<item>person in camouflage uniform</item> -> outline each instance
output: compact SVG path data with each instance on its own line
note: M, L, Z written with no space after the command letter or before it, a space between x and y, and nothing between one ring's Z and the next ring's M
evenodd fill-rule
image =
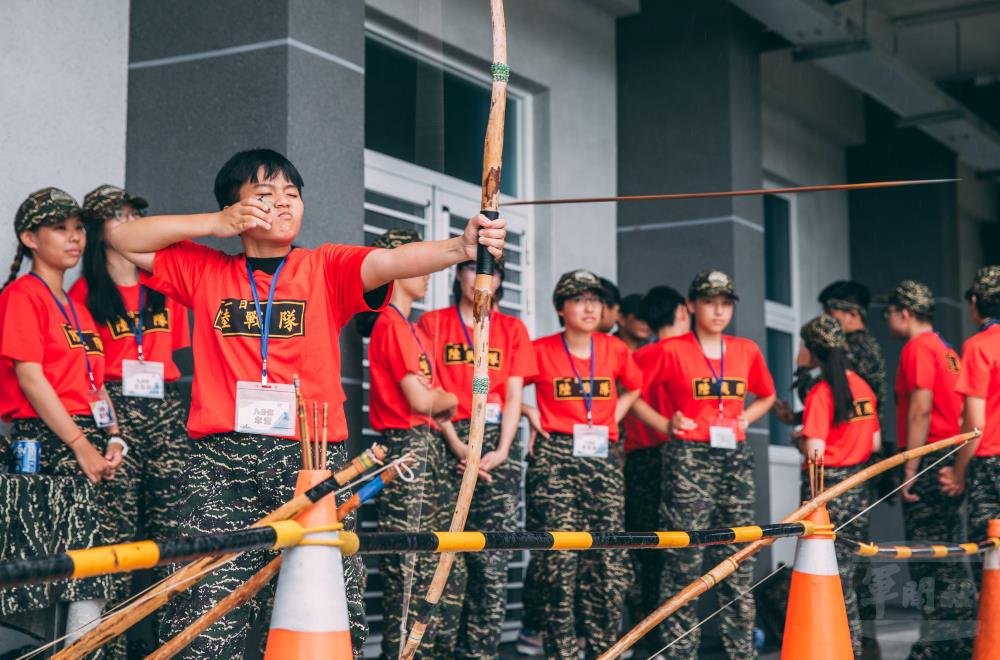
M698 273L689 287L687 305L695 321L693 331L665 342L657 365L644 365L645 388L662 387L671 407L659 409L660 421L646 423L670 437L662 446L662 496L660 506L661 530L738 526L753 520L755 493L752 444L746 441L746 429L769 410L775 399L774 385L761 351L752 340L723 334L733 317L737 298L732 278L718 270ZM724 546L665 551L660 592L665 599L679 592L703 572L704 564L715 565L732 552ZM755 657L753 630L756 609L752 599L740 598L722 614L720 624L726 653L733 658ZM700 642L696 602L680 608L660 627L666 639L671 640L670 657L696 658ZM728 602L749 588L753 573L752 557L717 587L720 602Z
M11 522L9 530L15 545L2 551L21 555L36 547L55 552L96 543L107 544L135 539L137 511L134 484L134 465L114 420L104 429L98 429L90 404L94 397L108 401L104 381L104 350L94 322L86 308L73 303L63 291L64 272L77 265L85 240L79 204L70 196L57 188L45 188L30 195L20 206L13 222L19 245L11 273L0 295L0 417L13 424L12 435L2 445L4 459L11 458L11 445L18 440L39 440L41 453L38 475L0 475L16 498L4 501L3 520ZM107 602L128 596L130 576L122 575L11 590L3 596L4 609L39 609L60 601L71 601L66 621L70 633L89 622ZM24 257L33 259L32 273L17 278ZM103 456L95 446L106 431L110 434ZM124 656L123 644L107 650L111 656ZM37 499L41 493L57 491L51 501Z
M566 331L533 342L539 374L532 378L543 426L549 437L538 439L528 460L526 487L528 520L540 530L620 530L624 522L624 478L621 467L608 445L618 440L617 423L638 396L643 378L623 341L597 332L606 293L598 278L588 271L575 270L561 276L553 294L553 304ZM625 594L632 578L631 566L624 549L576 552L545 552L532 556L533 573L544 605L544 650L548 658L577 658L580 650L577 639L582 633L585 658L595 658L617 639ZM618 394L618 383L624 387L624 394ZM603 441L588 438L603 437Z
M979 269L965 295L973 323L979 328L977 333L965 341L962 350L962 366L957 389L964 397L962 430L981 429L982 436L961 448L954 467L941 470L940 484L946 494L954 496L968 491L968 528L971 539L980 539L985 536L989 520L1000 518L1000 377L1000 265L990 265ZM983 565L981 556L973 560L973 572L979 585L983 578Z
M408 320L413 303L427 295L428 277L418 277L397 281L393 290L388 311L363 315L358 324L359 331L369 338L368 355L371 386L368 400L371 427L383 436L391 461L411 451L419 463L414 470L415 480L400 480L393 492L376 500L379 531L420 531L448 529L456 495L445 443L431 427L432 418L442 425L454 414L458 398L440 388L440 379L425 349L430 340ZM438 562L436 554L390 554L379 557L379 573L382 579L382 659L398 658L406 631L404 625L413 623L420 595L426 593ZM418 651L422 657L452 657L457 642L454 623L460 617L465 583L465 555L458 555L439 606L424 636L424 643ZM391 249L421 240L417 233L409 230L390 229L373 241L373 247Z
M396 480L392 493L376 499L379 531L413 531L448 530L457 492L453 486L452 467L443 439L427 426L405 430L387 430L382 433L390 452L384 460L391 461L411 450L420 462L414 473L417 479L412 482ZM379 559L379 572L382 578L382 598L383 620L381 657L385 660L392 660L398 657L401 639L405 638L407 631L402 630L402 623L412 626L420 596L427 591L438 562L438 554L417 553L408 555L382 555ZM454 657L457 641L455 622L460 617L466 588L466 554L458 554L437 611L426 631L416 656L431 658ZM410 606L404 618L403 607L407 602Z
M884 315L891 334L906 343L902 350L896 382L897 419L896 433L899 447L912 448L951 437L959 433L962 398L955 390L959 375L960 360L956 352L934 330L932 322L935 309L934 294L924 283L904 279L888 296ZM920 638L910 651L911 660L941 657L965 657L972 653L972 641L967 629L975 622L974 604L970 598L952 597L946 593L959 594L963 584L970 594L975 589L966 571L964 559L931 560L911 560L908 565L910 576L920 594L934 593L920 607L922 616ZM942 466L901 489L907 542L913 544L963 541L960 511L963 497L945 495L937 479L939 470L954 465L953 455L938 464ZM918 474L921 463L934 462L934 456L907 462L903 477L908 480Z
M180 485L187 498L179 513L178 534L187 536L248 527L294 497L294 476L302 465L300 444L283 438L229 433L213 435L211 439L192 443L191 455ZM278 554L273 550L256 550L247 552L205 576L195 585L175 596L168 604L160 629L161 643L169 640L215 606L219 601L254 575ZM275 581L271 581L249 602L236 608L197 637L178 657L223 659L243 657L248 634L258 621L267 629L273 602ZM352 644L358 656L367 636L363 597L365 577L360 556L343 558ZM329 444L326 468L336 471L348 462L346 443ZM346 529L354 529L355 518L353 514L343 521ZM350 498L350 491L338 495L338 505ZM260 635L261 651L268 635Z
M512 553L507 551L469 553L464 555L468 571L468 578L458 632L457 658L480 658L497 657L502 629L506 614L507 596L506 592L507 572ZM509 455L504 462L489 471L492 481L479 480L471 505L465 530L476 531L514 532L518 530L516 515L520 501L522 462L519 456ZM496 424L487 424L484 431L483 454L496 450L500 443L501 427ZM448 453L456 492L461 480L461 473L454 454ZM468 438L469 420L455 422L454 429L459 438ZM510 450L519 455L520 447Z

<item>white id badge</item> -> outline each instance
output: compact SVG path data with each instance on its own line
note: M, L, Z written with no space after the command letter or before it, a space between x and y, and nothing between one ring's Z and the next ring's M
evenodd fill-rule
M116 421L109 401L102 397L98 391L92 390L88 390L87 399L95 423L98 428L106 428L115 425Z
M502 403L498 394L493 393L488 396L485 411L485 420L487 424L495 425L501 423L502 415Z
M586 424L575 424L573 435L573 456L578 457L603 458L608 457L609 443L609 428L605 426L593 426Z
M296 398L293 384L263 384L259 382L237 381L235 425L236 432L284 437L292 437L296 435L295 420Z
M124 396L163 399L164 397L164 364L160 362L132 360L122 360L122 387Z
M710 435L710 446L714 448L733 450L737 448L737 440L735 426L732 420L718 419L709 427Z

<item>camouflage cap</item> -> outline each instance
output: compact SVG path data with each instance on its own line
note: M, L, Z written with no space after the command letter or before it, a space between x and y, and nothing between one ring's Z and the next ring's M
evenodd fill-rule
M31 193L19 207L15 216L14 228L16 234L48 225L54 224L74 215L81 215L80 206L74 198L63 190L53 187L47 187Z
M140 211L149 207L148 202L143 198L129 195L124 189L108 184L104 184L86 194L83 203L84 214L87 219L102 220L109 218L123 205L127 204Z
M735 300L740 300L736 294L733 281L727 274L717 270L700 272L696 275L689 288L688 295L689 299L694 300L698 298L711 297L717 295L725 295Z
M553 293L553 302L557 309L566 300L588 292L596 293L603 301L606 297L606 291L598 277L589 270L578 269L563 274L559 279Z
M990 265L979 269L976 273L971 286L966 295L968 298L974 295L978 298L987 298L1000 295L1000 265Z
M406 244L422 241L420 236L416 231L401 229L389 229L375 239L372 246L379 248L393 249Z
M831 349L836 348L844 348L846 344L846 335L839 321L834 317L827 314L821 314L803 325L800 332L800 337L810 350L817 348Z
M887 303L917 314L933 315L935 308L935 301L933 293L927 285L916 281L907 279L900 282L887 297Z

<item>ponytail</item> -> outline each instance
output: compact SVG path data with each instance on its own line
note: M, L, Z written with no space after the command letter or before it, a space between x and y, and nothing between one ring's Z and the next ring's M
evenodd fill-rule
M28 254L28 249L22 244L19 241L13 262L11 266L8 278L0 289L0 293L8 286L17 279L20 270L25 256Z
M854 401L847 377L849 365L844 348L829 348L817 346L808 346L809 350L819 359L823 379L829 384L833 395L834 425L848 422L854 410Z

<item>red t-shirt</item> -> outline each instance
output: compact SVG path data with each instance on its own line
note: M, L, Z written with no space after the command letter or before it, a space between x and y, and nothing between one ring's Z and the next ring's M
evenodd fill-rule
M775 394L775 387L763 356L755 343L747 338L725 336L724 366L721 360L707 359L695 334L691 333L663 341L664 358L658 372L646 374L647 382L665 384L668 398L674 411L678 410L698 424L697 428L675 436L682 440L709 442L710 428L718 417L720 390L723 403L723 415L728 420L735 421L743 413L746 394L751 393L760 399ZM735 430L738 441L745 441L745 433L737 424ZM721 385L715 379L716 374L722 379Z
M230 255L186 240L156 253L153 275L145 274L142 282L192 309L195 317L193 343L195 369L188 432L194 438L234 431L236 381L260 382L262 365L260 331L244 255ZM327 244L315 249L295 248L289 253L276 285L269 336L268 377L271 384L292 384L294 375L299 375L303 400L329 403L329 440L344 441L348 433L343 407L345 395L341 385L339 331L355 313L371 309L365 300L360 266L372 248ZM254 277L263 313L273 276L257 270Z
M84 305L74 303L80 331L76 331L69 305L64 305L69 321L64 317L45 284L30 275L24 275L16 280L0 294L0 418L8 422L14 419L37 418L37 414L21 390L14 369L14 361L40 363L45 376L70 414L91 414L87 394L91 387L87 370L85 353L89 358L97 388L103 386L105 365L102 342L90 313Z
M624 420L625 433L624 448L626 453L639 449L655 447L666 441L667 436L646 425L633 414L628 414ZM665 356L663 345L666 339L641 347L632 354L641 374L657 373ZM669 399L662 383L644 383L641 395L646 402L661 414L669 418L673 413Z
M154 313L148 310L143 312L143 352L146 360L164 364L164 381L174 383L180 376L180 372L173 360L173 351L189 346L191 342L187 311L185 307L167 297L163 313ZM139 309L140 285L117 287L129 314L128 320L121 317L97 326L104 345L106 381L122 381L122 361L126 359L135 360L139 355L134 333L135 311ZM87 305L88 288L85 278L81 277L71 288L68 295L81 305Z
M379 314L372 331L368 349L369 368L371 385L369 393L369 411L371 427L375 430L381 432L387 429L406 429L431 423L430 417L411 408L400 384L407 374L416 374L430 386L435 385L429 356L423 351L431 346L430 342L421 329L411 324L394 310L390 309Z
M854 466L866 461L872 455L874 434L879 430L876 397L870 386L860 376L849 370L846 374L853 399L853 411L848 421L834 425L834 406L832 389L826 381L821 381L809 391L804 405L802 433L804 437L824 440L826 444L823 459L825 465L831 467Z
M536 398L540 413L542 427L549 432L572 434L574 424L587 424L587 414L582 387L589 387L591 360L569 355L562 341L562 332L533 341L539 373L530 380L536 385ZM615 418L618 395L617 382L630 391L640 389L643 384L642 373L637 366L627 345L618 338L600 333L593 335L594 359L592 414L592 424L609 427L609 440L618 440L618 428Z
M969 338L963 345L963 363L956 390L964 395L983 398L986 404L985 421L976 456L991 456L1000 455L1000 325L995 324Z
M441 386L458 397L458 407L453 421L469 419L471 415L473 369L473 349L469 340L473 335L473 327L466 326L468 339L462 327L464 323L456 312L456 307L452 306L426 313L419 319L419 326L430 339L428 349L433 355L434 367ZM490 387L489 400L504 404L507 391L507 379L511 377L523 377L526 382L538 371L532 344L524 324L517 318L495 310L491 315L489 369Z
M933 401L927 442L932 442L950 437L959 433L962 404L962 395L956 391L961 365L959 356L935 332L925 332L909 340L902 349L895 387L897 411L897 443L899 448L905 448L907 443L909 402L911 393L917 389L931 390Z

